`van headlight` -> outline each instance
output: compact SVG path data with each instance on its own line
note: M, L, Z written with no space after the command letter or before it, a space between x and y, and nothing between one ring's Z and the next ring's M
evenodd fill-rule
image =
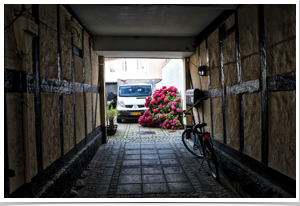
M125 107L125 104L123 100L119 100L121 101L118 101L118 105L122 106L120 107Z

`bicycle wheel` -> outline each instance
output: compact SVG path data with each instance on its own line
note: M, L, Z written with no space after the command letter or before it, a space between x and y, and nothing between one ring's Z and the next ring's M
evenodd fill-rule
M201 145L198 139L198 137L195 137L197 136L193 134L193 130L191 129L187 129L189 130L184 131L182 135L182 139L183 143L189 152L190 152L194 155L198 157L203 157L203 153Z
M208 141L209 140L204 140L204 154L206 158L209 168L211 171L212 176L217 180L219 179L219 177L218 166L217 159L214 153L214 149L213 149Z

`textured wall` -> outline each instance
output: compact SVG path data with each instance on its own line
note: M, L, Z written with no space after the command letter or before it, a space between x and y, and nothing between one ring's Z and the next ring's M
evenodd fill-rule
M296 111L295 113L296 105L296 91L282 91L278 92L268 92L268 123L269 135L268 133L269 141L269 166L283 173L292 178L296 179Z
M61 156L60 139L59 115L58 96L58 94L48 93L41 93L41 136L42 154L43 168L45 169L46 168L57 159Z
M268 104L269 154L269 166L283 173L292 178L296 179L296 162L295 158L296 146L296 118L295 114L296 108L296 91L282 91L278 92L268 92ZM296 9L295 5L264 5L265 19L265 28L267 59L267 76L277 75L289 72L296 71L296 54L295 56L296 46L295 38L296 30Z
M90 78L90 60L88 52L89 52L89 37L87 33L85 31L84 33L84 59L85 75L85 82L86 84L90 84L91 83Z
M214 139L215 139L223 143L224 141L223 119L222 102L222 97L217 97L219 98L212 98L212 107L213 121Z
M86 107L87 123L87 133L89 134L92 130L92 114L91 99L91 92L86 92Z
M210 132L211 134L212 130L211 119L210 102L210 99L206 100L204 100L203 103L204 120L204 122L208 125L205 127L205 131L207 132ZM202 116L202 111L201 113L201 118Z
M15 177L10 178L10 193L16 189L21 186L24 182L24 152L23 147L22 124L22 108L20 100L22 94L18 93L6 93L7 120L7 137L8 149L9 169L13 169L15 172Z
M66 95L68 94L64 94L63 96L62 94L62 106L63 114L62 112L63 122L63 142L64 154L65 154L71 149L75 146L74 137L74 121L73 102L73 96L72 94Z
M96 110L96 117L94 117L96 122L95 127L99 126L100 124L100 117L101 119L100 114L99 103L100 105L99 98L99 94L97 94L93 93L93 106L94 110L93 108L94 113L94 115ZM97 112L96 109L96 97L97 99Z
M98 65L95 61L99 62L98 61L97 54L94 52L93 47L93 39L91 42L91 56L92 60L91 58L92 68L92 84L96 86L97 86L99 77L99 63Z
M267 57L267 76L271 76L285 73L289 72L296 71L296 9L295 5L264 5L265 28L265 32Z
M74 55L74 66L75 74L74 81L76 82L83 83L83 65L82 58L76 55Z
M211 34L210 34L207 40L208 47L209 53L210 74L211 78L211 87L212 89L216 89L221 88L221 74L220 59L219 40L219 29L217 29Z
M71 37L64 35L60 35L60 43L61 59L61 63L62 79L72 81L72 69L71 64L72 54L72 50ZM60 20L59 18L60 24L60 31L66 34L72 35L71 34L71 30L68 30L67 28L70 23L67 21L71 20L71 16L70 15L63 6L60 6Z
M223 61L224 81L224 85L225 87L235 85L238 83L237 70L236 52L235 41L235 33L233 33L227 38L223 41Z
M228 18L224 23L225 31L226 31L232 27L235 23L235 15L233 14L229 17Z
M244 127L244 153L255 159L259 161L261 161L261 93L255 93L251 94L244 94Z
M57 55L57 32L54 31L43 24L39 22L39 44L40 48L39 52L40 68L40 77L58 78ZM41 4L43 5L39 5L39 16L40 20L51 27L55 29L57 29L57 5L49 5Z
M85 138L85 124L84 107L84 97L82 92L79 92L75 93L75 115L76 127L76 144L77 144L82 140ZM90 120L89 122L88 120L88 126L89 124Z
M27 104L28 108L28 129L29 147L30 166L30 176L32 177L36 175L37 173L37 164L36 145L36 136L35 117L34 96L34 94L33 93L29 93L28 96L28 100Z
M238 10L238 19L239 35L240 45L241 67L242 81L244 82L259 79L260 77L260 64L259 47L258 12L258 5L242 5ZM248 17L251 16L251 18Z
M240 104L239 95L227 95L225 98L225 106L226 104L225 113L226 129L226 133L227 145L238 150L240 147Z
M81 50L82 50L82 28L78 22L74 19L73 20L73 26L74 28L72 29L73 35L79 35L79 37L74 37L73 40L73 44Z
M201 44L200 45L200 58L201 66L206 66L206 76L202 76L202 88L203 90L207 90L209 89L208 78L207 74L208 74L207 64L206 49L206 41L205 41Z

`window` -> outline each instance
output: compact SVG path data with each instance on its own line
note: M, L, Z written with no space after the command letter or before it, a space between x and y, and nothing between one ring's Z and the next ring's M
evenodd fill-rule
M123 72L127 72L127 62L122 62L122 70Z
M110 72L115 72L113 64L110 64L109 66Z

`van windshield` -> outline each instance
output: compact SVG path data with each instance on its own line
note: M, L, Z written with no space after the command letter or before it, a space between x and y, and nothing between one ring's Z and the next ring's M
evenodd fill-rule
M151 86L139 85L135 85L137 86L120 86L119 91L119 96L122 97L128 97L145 96L151 96L152 92L151 91Z

